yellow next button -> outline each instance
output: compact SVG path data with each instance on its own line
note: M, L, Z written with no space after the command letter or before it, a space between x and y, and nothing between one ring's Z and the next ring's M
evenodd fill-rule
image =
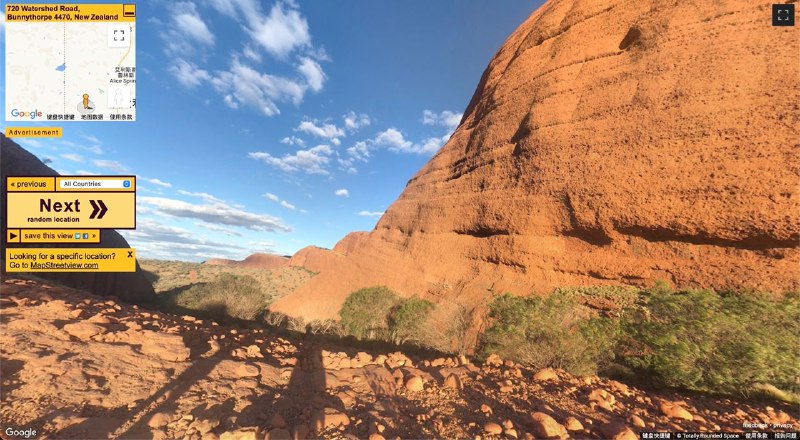
M47 191L55 191L55 177L7 177L7 192L31 192L36 191L40 192Z

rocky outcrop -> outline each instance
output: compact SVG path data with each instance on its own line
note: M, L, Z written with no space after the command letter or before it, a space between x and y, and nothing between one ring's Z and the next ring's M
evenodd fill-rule
M770 2L655 2L550 0L528 18L508 39L488 65L459 127L446 145L414 176L371 233L347 237L331 252L314 251L314 265L325 269L309 283L273 305L273 309L308 318L334 318L348 292L367 285L387 285L405 295L456 296L464 304L478 303L490 291L547 292L555 286L601 284L649 284L660 278L678 286L780 290L798 288L800 221L797 190L800 114L795 97L800 91L798 64L784 62L795 57L800 47L794 29L769 27Z
M99 295L112 295L129 302L139 303L152 301L155 296L154 289L137 263L137 272L126 273L35 273L37 277L59 282L69 286L87 290ZM60 175L30 153L11 140L0 133L0 178L4 186L8 176L55 176ZM129 244L120 234L113 230L102 230L100 244L85 244L81 247L116 248L130 248ZM69 244L38 244L22 243L14 246L27 248L48 247L73 247ZM0 194L0 205L6 207L6 194L4 190ZM5 274L5 253L0 256L1 271ZM1 228L4 241L6 236L6 223L5 218ZM5 210L2 215L6 215Z
M211 259L204 262L204 264L210 265L227 266L258 269L274 269L286 266L289 262L289 257L274 255L263 253L254 253L243 260L217 259Z

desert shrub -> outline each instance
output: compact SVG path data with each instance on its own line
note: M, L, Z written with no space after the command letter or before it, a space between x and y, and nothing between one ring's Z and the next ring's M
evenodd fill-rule
M404 300L390 311L388 322L392 341L397 344L401 344L405 342L412 342L419 343L422 338L422 330L428 315L433 307L432 303L426 300L414 297Z
M286 328L288 319L288 316L283 313L266 310L263 316L264 323L271 327L282 328Z
M401 301L395 293L385 286L376 286L360 289L350 294L346 299L340 311L341 323L347 333L361 339L387 339L389 335L389 328L388 317L390 310Z
M307 329L311 334L318 335L324 335L343 336L345 332L340 322L330 319L326 319L324 320L313 320L308 324Z
M550 367L561 368L576 374L591 374L614 358L613 350L619 327L616 322L608 318L592 317L589 311L579 305L572 296L558 291L546 298L533 296L521 297L509 294L495 295L489 305L488 326L481 338L481 350L484 355L495 353L506 359L511 359L534 368Z
M418 329L419 339L418 344L425 347L448 353L465 353L475 345L468 338L468 333L471 323L470 311L466 306L452 301L444 300L436 303L427 315L423 325Z
M766 295L749 292L716 292L712 290L687 290L675 292L663 285L642 292L641 301L642 310L626 314L623 321L625 339L620 348L621 358L626 364L650 375L660 384L703 391L747 394L752 390L770 385L783 390L793 389L800 374L800 349L796 338L800 331L800 297L796 294L788 294L777 300L770 300Z
M251 320L260 315L269 303L270 296L262 292L260 283L252 277L245 275L243 276L223 273L216 280L206 283L195 284L185 290L176 293L170 300L179 307L197 311L215 319L222 319L226 317L231 317L239 319Z

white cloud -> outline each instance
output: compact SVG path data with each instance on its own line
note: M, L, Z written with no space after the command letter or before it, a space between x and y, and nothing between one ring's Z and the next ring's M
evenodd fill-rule
M305 147L305 142L301 139L297 137L293 136L289 136L291 137L284 137L281 141L281 143L298 147L303 148Z
M393 151L406 152L413 149L413 143L405 139L403 134L398 130L393 127L381 132L374 138L374 142L376 145L385 147Z
M349 191L346 189L339 189L334 192L334 193L336 196L343 197L349 197Z
M211 75L206 71L187 61L179 58L167 70L183 85L188 88L194 88L211 79Z
M165 188L170 188L173 186L169 183L156 178L144 178L142 179L152 184Z
M205 32L208 28L197 13L193 3L179 3L190 5L179 9L184 16L176 13L171 29L161 34L167 44L167 52L177 59L168 67L168 71L184 86L191 89L209 82L221 96L224 104L234 110L245 107L253 108L268 117L280 114L279 103L291 103L296 106L301 103L306 92L318 92L323 88L326 78L319 61L330 61L324 49L312 47L308 23L299 11L299 7L293 0L278 0L265 14L257 0L210 0L210 6L220 13L238 21L244 31L253 41L244 43L239 53L234 53L227 69L211 71L186 57L195 54L194 45L209 46L213 43L213 34ZM250 63L261 63L262 49L282 62L294 64L295 74L285 76L262 71L251 66ZM288 57L296 53L294 62ZM203 61L209 57L205 56L200 57Z
M287 209L293 210L297 209L295 205L285 200L281 200L278 196L272 193L266 193L262 195L267 199L278 203L283 207Z
M423 110L423 117L422 121L424 125L436 125L445 127L452 133L458 126L463 116L463 113L457 113L445 110L440 113L436 113L430 110Z
M178 190L177 192L178 194L198 198L208 203L219 204L227 204L224 200L210 194L203 192L192 192L184 190Z
M115 172L122 173L127 173L129 169L117 161L96 159L92 161L94 166L101 168L107 169Z
M352 111L343 116L343 118L346 129L353 131L357 131L359 129L370 125L371 121L370 117L365 114L357 114Z
M190 38L202 44L210 46L214 44L214 36L197 12L195 5L190 2L179 2L175 7L181 11L174 14L172 18L177 29Z
M84 157L78 154L70 153L64 153L66 154L61 154L61 157L68 160L75 162L81 163L85 161Z
M281 231L291 232L291 228L285 225L281 219L264 214L259 214L246 211L241 208L222 201L215 201L211 203L196 204L174 199L159 197L138 197L142 204L150 206L155 214L183 218L190 218L213 224L240 227L255 231L264 231L268 232Z
M328 145L319 145L306 150L299 150L294 154L287 154L281 157L275 157L265 152L252 152L247 155L251 158L262 161L285 172L291 172L302 171L308 174L321 174L325 175L329 174L326 168L330 161L330 157L334 152Z
M242 54L247 58L259 64L262 60L261 54L255 49L249 45L245 45L242 50Z
M249 248L244 247L228 241L224 242L209 240L205 238L200 234L182 228L164 224L161 222L146 218L137 220L137 229L120 231L125 238L137 249L137 255L141 257L173 259L193 261L215 257L240 258L249 253ZM208 229L208 223L204 227Z
M295 49L309 46L311 42L308 23L296 8L295 4L289 2L279 1L274 4L266 18L257 15L249 17L249 35L268 52L277 58L284 59Z
M214 45L215 37L202 18L194 2L181 1L172 4L169 11L171 15L167 24L157 19L156 22L163 31L159 34L164 43L164 51L171 56L178 55L185 56L196 52L198 45L205 50Z
M199 222L194 225L208 230L222 233L230 236L241 237L244 235L242 233L231 228L226 227L215 224L207 223L203 222Z
M211 79L211 83L218 92L224 95L226 104L236 109L240 104L257 109L266 116L272 116L280 113L276 102L291 102L295 105L299 105L303 98L305 91L304 85L287 78L259 72L234 58L229 71L219 72Z
M312 91L317 92L321 90L325 81L326 77L319 63L307 57L302 57L300 63L297 67L298 72L306 79L306 83Z
M415 143L405 139L404 135L397 129L392 127L378 134L373 140L373 145L379 147L383 147L393 152L423 155L431 155L438 151L444 143L449 139L450 135L448 134L443 137L433 137L427 138L420 143Z
M378 217L383 215L385 213L382 211L369 211L363 210L359 212L356 214L360 216L371 217Z
M340 145L341 141L338 139L345 136L344 130L331 123L320 123L317 121L306 120L301 122L295 130L309 134L318 137L330 140L335 145Z

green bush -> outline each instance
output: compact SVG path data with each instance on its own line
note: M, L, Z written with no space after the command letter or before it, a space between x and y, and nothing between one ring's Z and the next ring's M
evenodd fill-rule
M374 286L376 287L363 288L352 293L347 297L340 311L341 323L346 332L360 339L386 339L389 335L388 315L392 308L400 302L400 298L392 291L384 286Z
M489 325L481 338L481 350L485 356L493 352L507 359L512 359L534 368L550 367L561 368L576 374L593 374L601 366L613 359L613 349L618 332L618 324L608 318L592 317L588 310L579 305L573 296L561 291L557 291L547 298L514 296L510 294L495 295L489 306Z
M797 294L789 294L778 300L769 300L765 294L728 292L718 293L712 290L689 290L674 292L662 285L642 292L640 310L627 313L623 319L625 349L620 348L620 357L628 365L650 375L660 384L702 391L747 394L752 390L769 385L785 390L793 389L800 374L800 348L796 339L800 331L800 302Z
M390 332L392 341L397 344L412 341L418 343L422 341L423 335L422 331L425 325L425 322L434 305L430 302L416 297L412 297L405 300L391 310L388 318Z
M263 312L271 299L270 295L263 293L261 286L255 278L246 275L242 276L224 273L212 282L196 284L187 289L168 294L168 301L179 307L197 311L204 315L217 319L223 319L227 317L249 320L253 320Z

